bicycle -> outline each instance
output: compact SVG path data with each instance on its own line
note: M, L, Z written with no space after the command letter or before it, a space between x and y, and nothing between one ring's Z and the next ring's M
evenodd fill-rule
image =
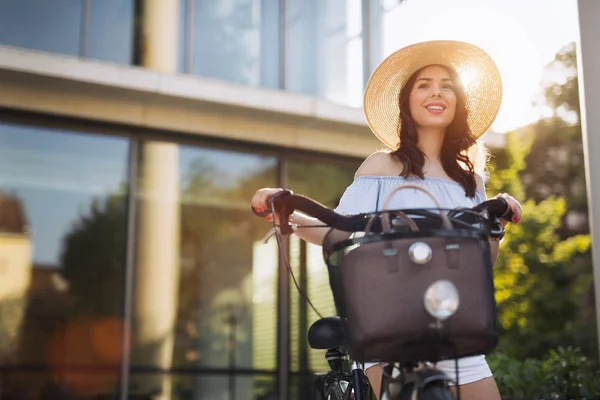
M434 365L437 361L487 353L497 346L496 314L489 242L489 238L500 238L505 234L499 219L511 220L512 212L506 201L501 198L492 199L472 208L443 209L439 206L435 209L388 210L387 205L391 197L398 189L410 188L427 191L414 185L404 185L390 193L384 204L384 211L350 216L340 215L311 199L285 190L273 196L269 201L270 212L256 214L279 213L280 225L273 228L265 237L264 243L275 234L281 249L281 236L290 234L302 227L289 223L289 216L296 210L318 219L329 229L323 243L323 250L338 317L322 317L299 287L292 275L297 288L321 318L312 324L308 333L309 346L315 349L326 350L326 357L331 369L328 373L315 374L315 398L321 400L366 400L371 389L359 362L386 362L381 385L381 400L454 400L450 387L451 379ZM363 263L352 260L361 245L368 255L375 254L372 249L377 247L384 257L397 255L398 243L410 242L409 257L413 265L424 265L432 260L432 251L427 243L434 244L441 239L447 243L443 249L447 252L442 257L448 265L446 258L457 256L451 252L475 243L475 253L483 259L481 300L489 304L475 315L476 322L484 322L484 328L478 327L469 334L460 333L460 328L449 328L452 315L459 314L459 291L451 281L429 277L424 293L420 293L424 307L405 308L400 311L412 311L412 318L402 318L400 325L416 325L418 329L408 334L401 327L389 333L387 338L379 342L367 341L364 329L357 328L361 319L365 320L364 312L354 299L364 282L356 282L356 271L364 270ZM353 359L351 372L343 370L341 362L346 359ZM455 362L457 395L459 400L458 361ZM340 268L346 258L351 259L345 265L349 272ZM388 268L398 269L397 264L388 262ZM463 266L464 262L455 260L453 266ZM483 293L491 291L486 300ZM403 341L396 338L404 334Z
M315 321L308 330L308 342L310 347L317 350L326 350L325 357L331 370L325 373L316 373L314 377L314 400L366 400L372 398L370 384L358 362L350 360L346 345L347 345L341 322L338 317L324 317ZM343 368L346 360L351 361L351 369Z

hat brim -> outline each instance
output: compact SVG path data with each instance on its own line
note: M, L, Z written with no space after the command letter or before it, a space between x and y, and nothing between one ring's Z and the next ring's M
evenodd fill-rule
M397 149L400 143L399 95L407 80L418 70L429 65L440 65L450 67L461 76L464 88L468 118L467 122L474 137L478 138L487 131L497 116L502 98L502 84L500 74L495 63L489 55L478 47L465 42L453 41L429 41L408 46L393 53L380 63L371 76L365 88L363 106L367 122L372 131L384 144L393 149Z

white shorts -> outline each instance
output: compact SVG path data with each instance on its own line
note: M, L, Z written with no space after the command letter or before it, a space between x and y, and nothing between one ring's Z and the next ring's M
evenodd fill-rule
M459 384L461 385L475 382L493 376L484 355L475 356L462 358L458 360L458 370ZM437 368L446 374L456 383L456 377L455 360L445 360L437 363L435 368ZM365 363L364 367L365 371L369 368L378 364L375 363Z

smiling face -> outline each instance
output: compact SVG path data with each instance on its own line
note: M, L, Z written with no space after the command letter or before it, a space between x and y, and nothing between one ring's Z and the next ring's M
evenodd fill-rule
M454 83L451 78L449 73L444 67L437 65L432 65L422 69L418 75L410 92L409 99L410 114L417 128L447 128L452 122L455 115L457 99L454 88Z

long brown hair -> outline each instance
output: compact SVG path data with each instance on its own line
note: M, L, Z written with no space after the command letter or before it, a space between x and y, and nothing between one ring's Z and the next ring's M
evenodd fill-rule
M453 69L443 66L449 74L453 82L453 89L457 98L455 115L451 124L447 127L441 151L441 162L444 170L452 180L457 182L463 186L467 196L474 197L476 189L475 170L473 162L469 156L469 149L476 144L476 140L473 136L467 122L468 112L465 105L465 94L458 75ZM401 176L406 177L414 175L424 179L423 168L426 156L418 146L418 134L410 110L409 101L410 93L420 72L427 67L423 67L412 75L402 89L399 96L400 119L401 123L399 132L400 142L400 147L391 154L402 161L404 167Z

